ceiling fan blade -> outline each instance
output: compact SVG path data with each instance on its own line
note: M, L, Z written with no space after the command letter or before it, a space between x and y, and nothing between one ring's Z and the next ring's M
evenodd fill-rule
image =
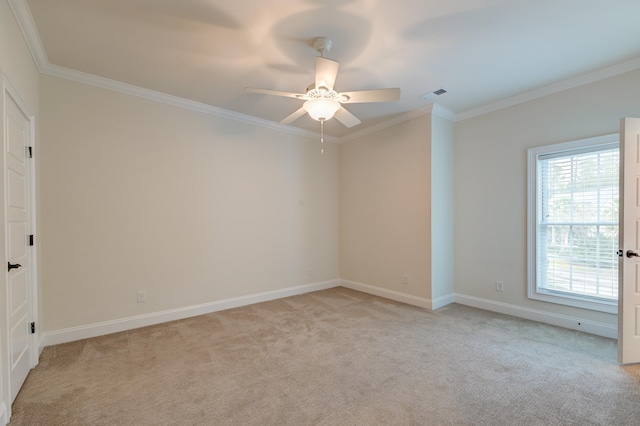
M266 89L263 89L247 87L244 89L248 92L262 94L280 96L285 97L289 97L299 99L304 98L305 95L291 92L278 91Z
M351 113L344 108L345 107L340 107L333 116L348 128L354 127L362 122Z
M315 88L324 87L329 88L327 89L332 90L334 86L339 66L338 62L322 57L316 57L316 65Z
M400 99L400 88L388 88L386 89L382 89L358 91L346 92L340 93L340 95L345 95L349 97L349 99L340 103L357 103L380 102L396 101Z
M289 124L296 120L302 116L306 113L305 109L302 107L297 110L279 122L281 124Z

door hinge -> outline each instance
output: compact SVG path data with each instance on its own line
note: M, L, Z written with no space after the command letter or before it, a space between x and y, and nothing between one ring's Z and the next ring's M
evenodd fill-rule
M28 245L30 246L34 246L34 235L32 234L28 236Z
M27 146L26 149L26 157L29 158L33 158L33 147L29 146Z
M30 325L30 330L31 334L35 334L35 322L31 322Z

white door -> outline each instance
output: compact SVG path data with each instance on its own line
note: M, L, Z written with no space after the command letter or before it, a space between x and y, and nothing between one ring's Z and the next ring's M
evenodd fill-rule
M619 245L622 251L619 264L618 336L618 361L623 364L640 362L640 210L640 118L625 118L621 120L620 143L620 228Z
M7 292L7 327L8 362L10 390L10 402L14 400L33 365L34 353L33 342L30 325L33 311L31 304L31 256L29 252L29 236L31 229L30 157L27 152L31 137L31 122L11 95L4 91L5 107L4 122L5 138L4 151L5 195L5 239L7 258Z

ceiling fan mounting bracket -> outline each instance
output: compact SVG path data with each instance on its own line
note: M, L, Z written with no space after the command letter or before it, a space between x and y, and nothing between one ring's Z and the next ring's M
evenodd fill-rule
M320 52L323 58L324 57L326 53L330 50L332 46L332 40L326 37L318 37L313 40L312 43L313 48Z

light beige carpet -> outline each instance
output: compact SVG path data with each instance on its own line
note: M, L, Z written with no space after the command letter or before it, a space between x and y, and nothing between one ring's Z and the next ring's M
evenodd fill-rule
M102 337L45 348L38 367L31 372L13 407L12 425L464 425L640 425L640 367L619 367L616 362L616 341L453 304L434 313L342 288L336 288Z

